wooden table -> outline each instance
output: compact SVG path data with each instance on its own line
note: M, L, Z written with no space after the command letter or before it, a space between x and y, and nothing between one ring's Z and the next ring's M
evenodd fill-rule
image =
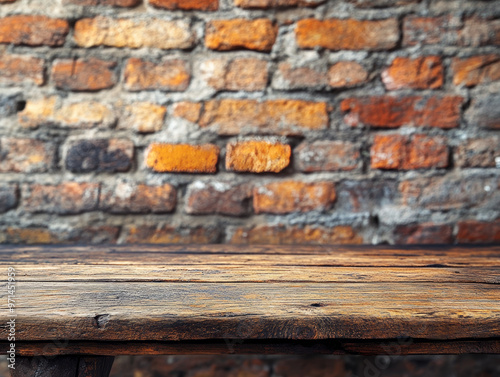
M457 247L323 246L251 246L217 245L113 246L26 247L0 246L0 258L6 283L8 266L15 269L15 328L16 376L48 376L107 376L114 355L165 354L214 354L233 353L278 354L313 353L344 354L421 354L500 353L500 246ZM2 289L2 324L12 318L7 306L7 289ZM0 327L2 347L8 348L9 325Z

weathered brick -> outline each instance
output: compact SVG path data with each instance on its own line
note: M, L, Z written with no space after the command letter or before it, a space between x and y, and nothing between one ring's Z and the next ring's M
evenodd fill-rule
M382 72L382 80L388 90L394 90L406 88L417 89L436 89L442 87L444 80L443 67L441 58L434 56L414 58L409 58L397 57L392 63L389 68Z
M302 228L296 226L276 225L272 226L266 225L259 225L252 228L237 228L232 235L229 242L233 244L290 244L294 245L305 244L359 244L363 243L363 238L350 226L321 227L313 226L306 226Z
M198 122L201 114L202 105L201 103L187 102L179 102L173 105L173 116L182 118L194 123Z
M76 91L96 91L113 87L116 83L117 79L113 69L117 66L115 62L99 60L94 58L86 59L70 60L68 59L55 61L52 68L52 78L57 88Z
M55 160L57 148L54 143L33 139L19 139L3 137L0 140L0 172L36 173L46 172L52 169L55 165Z
M2 183L0 186L0 214L16 207L18 203L18 188L17 184L12 184Z
M294 151L294 157L296 168L300 171L306 172L327 171L338 171L342 170L347 171L359 168L361 164L359 147L351 142L341 141L332 141L322 140L324 141L306 142L302 142Z
M421 223L423 224L399 225L394 230L394 242L397 244L448 244L453 243L452 226L447 224Z
M356 126L362 124L374 127L385 127L390 128L399 127L405 125L424 127L453 128L459 125L461 113L461 107L464 100L461 96L456 96L422 97L418 96L405 97L380 96L376 97L349 98L341 102L341 110L348 113L344 119L346 123L352 126Z
M282 214L296 212L304 212L316 210L321 211L331 208L336 198L335 184L328 182L312 182L312 183L296 181L282 181L275 182L262 186L255 187L253 194L253 206L256 214L265 213Z
M321 89L327 85L327 74L319 69L313 67L303 66L293 66L289 63L285 62L284 63L280 63L273 77L272 86L277 89L291 90L298 89Z
M100 5L105 6L128 7L133 7L139 5L141 2L141 0L63 0L63 4L71 4L85 6L96 6Z
M84 102L68 103L55 97L45 98L27 101L25 109L17 114L19 122L23 127L34 128L45 125L48 125L71 128L90 128L98 126L107 127L114 125L116 118L114 111L107 105L97 102Z
M23 97L19 94L11 94L13 95L5 94L0 94L0 117L7 117L14 114L18 111L18 106L23 103L21 99Z
M242 8L249 9L264 9L286 7L315 7L327 1L325 0L234 0L235 5Z
M500 220L496 220L489 222L484 222L472 220L462 221L458 223L458 231L456 239L459 243L485 243L500 242Z
M213 127L220 135L235 135L254 132L263 133L271 133L283 135L299 135L307 130L324 129L328 127L328 105L324 102L311 102L299 100L270 100L264 101L232 99L211 100L205 103L203 112L199 123L201 127Z
M463 85L469 87L475 86L479 84L488 84L492 82L500 80L500 55L489 54L491 55L482 55L466 58L454 58L452 62L451 68L453 72L453 84L459 86Z
M335 88L350 87L358 85L367 81L368 77L368 73L363 66L356 62L348 61L343 61L335 64L331 66L328 72L328 82L330 86Z
M149 0L149 4L150 4L156 7L171 10L175 10L179 9L184 10L193 10L210 11L214 11L218 9L219 4L219 0Z
M86 140L76 140L69 143L67 150L65 161L65 165L68 170L75 173L98 172L119 172L128 171L132 165L132 161L134 154L134 146L131 141L123 139L88 139Z
M151 133L159 131L162 129L167 110L166 107L147 102L137 102L132 104L128 105L123 108L123 114L119 122L118 127L120 129L131 129L139 133Z
M199 215L214 214L218 214L230 216L240 216L249 214L250 210L250 203L252 196L252 185L247 183L237 184L227 181L212 181L208 182L200 181L196 181L188 186L186 196L186 205L185 209L186 213Z
M480 46L491 45L500 46L500 19L493 20L476 17L466 18L464 26L459 33L458 44L462 46L478 47Z
M44 45L51 46L60 46L64 44L67 35L69 31L69 26L67 21L60 19L55 19L44 16L36 15L16 15L3 18L0 18L0 43L5 43L19 45L40 46Z
M31 56L2 54L0 57L0 84L5 85L34 84L39 86L43 85L45 81L44 72L44 60Z
M371 167L374 169L397 169L404 170L428 168L443 168L448 166L449 153L445 138L441 137L431 137L424 135L415 135L411 137L402 135L376 135L370 152L371 156Z
M141 48L146 47L164 49L185 49L190 48L194 45L195 39L193 34L187 22L182 20L169 21L157 19L144 20L122 19L115 19L104 17L82 19L76 22L74 36L75 41L79 46L84 47L104 46L115 47Z
M197 173L212 173L216 172L219 153L219 149L216 145L210 144L199 145L177 144L166 144L152 143L146 152L146 166L157 172L174 172Z
M456 165L463 168L472 167L496 167L495 158L500 156L500 138L496 137L490 137L488 138L483 138L471 139L464 142L456 148L455 157L455 161Z
M205 33L205 44L209 49L223 51L239 49L246 49L260 51L271 51L277 37L278 27L272 23L270 19L257 19L253 20L241 19L234 19L230 20L215 20L207 23Z
M202 76L209 86L217 90L238 91L258 91L266 89L268 78L268 63L264 60L253 58L237 58L232 60L226 59L213 59L207 60L202 63L200 68Z
M461 176L457 175L449 175L449 176L426 178L419 178L414 180L401 182L399 188L402 198L402 203L405 205L418 208L426 208L436 210L458 209L475 207L486 208L494 208L500 206L500 192L499 188L500 182L499 178L490 178L476 177L465 179Z
M0 231L0 243L17 244L51 244L58 243L59 239L56 234L47 229L43 228L23 228L9 227Z
M125 85L126 89L130 91L153 90L178 91L183 91L187 89L190 81L190 73L187 61L172 59L166 60L158 64L148 61L135 58L131 58L127 62L124 75Z
M7 3L12 3L18 0L0 0L0 4Z
M43 212L48 213L63 214L61 215L75 214L97 210L99 197L99 184L95 183L85 183L68 182L57 185L43 185L39 184L23 185L22 189L23 209L28 212L35 213Z
M476 127L499 130L500 128L500 94L487 94L483 95L474 96L471 102L469 109L466 114L468 123Z
M183 227L177 228L168 225L162 226L150 226L146 225L138 226L134 225L126 229L125 243L148 243L171 244L199 244L216 243L220 236L220 232L219 228L206 226L200 227Z
M301 48L310 48L321 47L332 50L386 50L395 47L399 39L399 31L397 19L391 19L371 21L363 21L352 19L330 19L321 21L316 19L304 19L297 22L297 26L295 31L297 43Z
M379 8L396 7L408 5L416 4L421 2L421 0L347 0L354 5L359 8Z
M144 184L138 184L126 181L122 181L114 185L106 185L101 190L99 208L107 212L114 213L164 213L171 212L175 209L176 203L176 191L174 187L169 184L157 185L153 186Z
M68 230L51 230L46 228L34 227L23 228L9 227L4 230L0 231L0 243L27 244L72 244L76 243L81 244L105 244L116 243L120 228L115 226L92 226L81 228L72 228Z
M255 173L272 172L276 173L281 171L287 167L290 163L291 149L289 145L277 142L259 141L241 141L237 142L231 142L226 145L226 169L242 172L251 172Z
M397 181L392 180L380 179L374 180L349 180L339 183L337 187L337 199L336 210L347 213L360 212L368 212L372 213L380 208L393 205L398 191Z

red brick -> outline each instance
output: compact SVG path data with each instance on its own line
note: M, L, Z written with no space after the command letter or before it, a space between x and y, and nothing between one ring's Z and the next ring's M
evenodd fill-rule
M300 171L306 172L327 171L349 171L360 167L361 161L359 147L351 142L341 141L325 141L307 142L302 143L294 150L294 157L296 168Z
M177 144L166 144L152 143L146 152L146 166L157 172L173 172L196 173L215 173L217 169L217 165L219 153L219 149L216 145L210 144L199 145Z
M212 11L217 10L219 5L219 0L149 0L149 4L150 4L156 7L171 10L175 10L179 9L184 10L191 10Z
M459 243L485 243L500 242L500 220L496 220L489 222L483 222L472 220L467 221L462 221L458 223L458 232L456 238Z
M128 105L123 108L123 113L118 126L119 129L131 129L139 133L151 133L159 131L162 129L166 114L166 107L147 102L138 102Z
M436 89L442 87L444 80L442 60L436 56L429 56L427 57L420 57L415 59L398 57L392 62L391 66L382 73L382 79L385 85L388 90L394 90L406 88L417 89Z
M276 39L278 30L277 26L273 24L271 20L267 19L257 19L253 20L239 19L233 19L231 20L216 20L208 22L206 26L205 37L205 44L209 49L223 51L239 49L246 49L260 51L271 51Z
M226 149L226 169L241 172L251 172L256 173L271 172L278 173L287 167L290 163L291 149L289 145L277 142L259 141L241 141L228 143Z
M352 87L368 81L368 72L358 63L350 61L342 61L344 62L339 62L330 67L328 74L328 82L330 86L335 88Z
M134 154L134 146L131 141L123 139L86 139L82 140L76 140L69 143L67 150L65 161L65 165L68 170L74 173L101 172L121 172L128 171L131 167Z
M431 223L422 223L424 224L401 225L396 227L394 231L394 240L396 244L449 244L453 242L452 229L451 225L444 224L440 225Z
M443 168L448 166L449 153L446 141L443 137L429 137L425 135L415 135L411 137L400 135L376 135L371 150L371 167L374 169L395 169L406 170L428 168Z
M398 23L396 19L391 19L371 21L363 21L352 19L331 19L322 21L314 19L304 19L297 22L296 33L297 44L302 48L310 48L321 47L332 50L385 50L390 49L396 46L399 39Z
M95 183L85 183L68 182L57 185L44 185L38 184L24 185L22 194L23 202L23 209L32 213L41 213L39 212L62 214L62 215L75 214L97 210L99 197L99 184Z
M359 8L379 8L396 7L408 5L416 4L421 2L421 0L347 0L354 5Z
M69 31L69 26L67 21L60 19L55 19L43 16L35 15L16 15L3 18L0 18L0 43L5 43L19 45L40 46L44 45L51 46L60 46L64 44L67 35Z
M174 59L166 60L159 64L135 58L131 58L127 62L124 75L125 85L126 89L131 91L150 90L183 91L187 89L190 81L190 75L188 63L182 60Z
M141 0L63 0L63 4L71 4L85 6L96 6L101 5L105 6L128 7L133 7L139 5L141 2Z
M253 194L253 206L256 214L265 213L282 214L296 212L304 212L316 210L321 211L331 208L336 198L335 185L330 182L314 182L310 183L295 181L281 181L268 184L264 186L255 187Z
M213 127L220 135L237 135L250 132L269 133L284 135L299 135L308 130L324 129L328 127L328 105L323 102L311 102L299 100L272 100L262 101L242 99L222 99L205 102L203 113L199 122L201 127Z
M409 181L404 181L400 183L399 188L402 198L402 204L420 209L424 208L436 210L461 209L476 207L481 208L493 208L498 207L500 200L499 190L500 180L496 178L470 177L466 179L459 175L449 175L449 176L426 178L420 178Z
M496 130L500 129L500 94L486 94L474 96L467 112L467 117L468 123L477 127Z
M16 207L18 203L18 188L17 184L0 183L0 213L8 212L7 211Z
M220 232L218 228L205 226L201 227L183 227L177 228L167 225L162 226L160 225L156 226L142 225L138 226L134 225L126 229L125 243L143 243L176 244L199 244L216 243L220 236Z
M52 143L34 139L19 139L2 137L0 140L0 172L35 173L40 173L50 171L55 165L55 161L57 150L56 145Z
M491 55L482 55L466 58L457 58L453 59L451 67L453 74L453 83L458 86L463 85L469 87L475 86L479 84L488 84L500 80L500 55L489 54Z
M25 244L72 244L76 243L81 244L105 244L116 243L119 234L120 228L115 226L92 226L81 228L73 228L69 230L63 230L59 231L51 230L46 228L34 227L23 228L9 227L4 230L0 231L0 243Z
M495 158L500 156L500 138L496 137L490 137L488 138L482 138L467 140L457 147L455 154L455 161L456 165L463 168L474 167L496 167Z
M34 84L39 86L43 85L45 81L44 74L44 60L30 56L20 55L14 55L2 54L0 57L0 84L12 85L25 84Z
M238 91L260 91L266 89L268 78L268 63L264 60L253 58L237 58L232 60L226 59L212 59L204 61L200 68L204 79L209 86L217 90Z
M218 214L230 216L241 216L249 214L250 201L252 197L252 186L246 183L240 184L236 184L224 181L212 181L208 182L200 181L196 181L188 186L186 197L186 206L185 211L189 214L205 215L210 214Z
M100 194L100 201L99 208L107 212L120 214L123 213L166 213L171 212L175 209L176 203L176 191L174 187L169 184L157 185L153 186L144 184L138 184L130 182L122 181L113 186L108 185L102 188Z
M74 37L76 43L81 47L107 46L112 47L172 49L185 49L193 47L195 40L193 32L190 29L188 22L181 20L176 20L170 21L158 19L141 20L127 19L116 19L99 16L101 17L82 19L76 22L75 26Z
M302 89L321 89L327 85L327 77L326 72L323 72L319 69L313 67L303 66L294 67L289 63L285 62L279 64L278 69L274 75L272 85L274 88L287 90Z
M249 9L264 9L286 7L315 7L327 1L325 0L234 0L235 5L242 8Z
M56 60L52 68L52 77L57 88L66 90L83 91L96 91L113 87L116 83L116 76L113 69L117 66L115 62L105 61L93 58L88 59L68 60Z
M459 125L461 113L461 107L464 100L461 96L443 96L426 98L417 96L407 97L380 96L376 97L349 98L341 102L341 110L348 113L344 119L346 123L352 126L358 126L360 123L368 126L393 128L405 125L423 127L453 128Z
M295 226L276 225L272 226L266 225L258 225L252 228L237 228L229 239L229 243L236 244L289 244L293 245L308 244L323 244L327 245L338 244L362 244L363 240L362 236L357 234L355 230L350 226L321 227L313 226L306 226L303 228Z

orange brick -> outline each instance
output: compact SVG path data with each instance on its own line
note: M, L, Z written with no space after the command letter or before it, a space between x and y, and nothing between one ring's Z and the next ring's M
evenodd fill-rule
M99 204L100 209L112 213L166 213L174 210L176 205L176 191L174 187L168 184L153 186L122 181L113 186L106 186L101 189Z
M146 153L146 166L156 171L161 172L210 173L216 172L217 163L219 154L219 149L216 145L210 144L198 145L176 144L164 144L152 143Z
M300 171L308 172L323 171L347 171L355 169L359 167L361 162L359 147L349 142L343 141L330 141L324 140L313 142L302 142L294 151L294 157L296 164L296 168Z
M193 34L187 22L182 20L167 21L158 19L143 20L123 19L115 19L114 18L100 17L82 19L76 22L75 26L74 37L76 43L81 47L107 46L112 47L142 48L146 47L164 49L185 49L190 48L194 45L195 39Z
M82 213L97 210L99 195L99 184L95 183L85 183L68 182L57 185L44 185L36 184L23 186L23 209L32 213L37 213L41 212L61 214L65 215Z
M178 59L166 60L159 64L135 58L131 58L127 62L124 75L126 89L131 91L150 90L183 91L187 89L190 81L190 75L187 62Z
M405 170L427 168L443 168L448 166L449 154L445 139L441 137L429 137L425 135L415 135L411 137L400 135L376 135L374 139L374 143L371 149L371 167L375 169L396 169Z
M360 124L368 125L374 127L384 127L391 128L409 125L423 127L453 128L459 125L461 113L461 107L464 100L461 96L443 96L426 98L417 96L409 97L380 96L376 97L349 98L341 102L341 110L348 113L344 118L346 123L352 126L356 126Z
M126 234L125 243L137 243L182 244L199 244L216 243L220 236L220 232L218 228L205 226L201 227L185 227L177 228L170 226L151 226L145 225L137 226L133 225L126 229Z
M55 165L55 160L57 149L55 144L34 139L19 139L2 137L0 140L0 172L35 173L40 173L50 171Z
M458 232L456 238L459 243L487 243L500 242L500 220L496 220L489 222L483 222L472 220L462 221L458 223Z
M421 57L415 59L398 57L392 62L391 66L382 73L382 79L385 85L388 90L393 90L405 88L420 89L436 89L442 87L444 79L442 62L440 57L435 56Z
M43 85L45 81L44 74L44 60L36 58L31 56L2 54L0 57L0 84L16 85L19 84L34 84L39 86Z
M329 69L328 74L328 82L330 86L335 88L350 87L366 82L368 78L368 72L359 63L348 61L340 62L335 64Z
M500 80L500 55L489 54L491 55L483 55L466 58L457 58L453 59L451 67L453 74L453 83L458 86L463 85L469 87L475 86L483 83L487 84L496 81Z
M147 102L138 102L125 106L123 110L123 114L118 126L119 129L132 129L139 133L151 133L159 131L162 129L167 110L166 107Z
M55 19L43 16L19 15L0 18L0 43L6 43L18 45L40 46L44 45L51 46L60 46L64 44L67 35L69 31L69 25L67 21L60 19Z
M264 141L242 141L228 143L226 149L226 169L243 172L251 172L255 173L270 172L276 173L281 171L290 164L291 148L289 145Z
M206 28L205 44L210 49L222 51L232 50L241 48L259 51L271 51L276 39L278 30L277 26L272 23L269 19L258 19L254 20L238 19L230 20L216 20L208 22Z
M128 7L132 7L136 6L140 4L141 0L63 0L63 4L71 4L85 6L96 6L101 5L105 6Z
M195 124L199 120L201 113L202 104L198 103L188 102L179 102L179 103L174 104L173 116L183 118Z
M237 228L229 239L229 243L236 244L289 244L293 245L308 244L323 244L327 245L336 244L363 244L363 237L357 234L351 226L320 227L314 226L306 226L303 228L292 226L279 225L275 226L263 225L259 225L249 229L243 228Z
M116 82L116 77L114 70L116 63L92 58L85 60L56 60L52 68L52 77L55 83L56 87L66 90L83 91L96 91L113 87Z
M251 9L263 9L285 7L315 7L327 1L325 0L234 0L235 5L242 8Z
M116 243L121 228L114 226L105 226L90 226L82 228L72 228L68 230L56 231L43 228L22 228L10 227L0 231L0 243L19 244L67 244L71 243L88 244L105 244Z
M264 60L252 58L237 58L233 60L223 59L213 59L204 61L200 67L203 76L208 85L217 90L240 91L238 90L251 91L258 91L266 89L268 78L268 63Z
M332 50L383 50L390 49L396 46L399 39L399 31L397 19L391 19L372 21L363 21L351 19L331 19L322 21L314 19L304 19L297 22L297 26L295 32L298 45L302 48L310 48L321 47Z
M149 4L150 4L156 7L171 10L181 9L184 10L191 10L212 11L217 10L219 5L219 0L149 0Z
M321 211L329 209L333 204L336 198L335 185L330 182L315 182L311 183L295 181L281 181L254 188L253 197L253 206L256 214L263 213L283 214L287 213L312 211L314 210Z
M274 133L284 135L299 135L308 130L324 129L328 127L328 105L323 102L310 102L298 100L270 100L260 102L256 100L222 99L205 102L203 113L199 122L201 127L214 127L220 135L236 135L246 132Z

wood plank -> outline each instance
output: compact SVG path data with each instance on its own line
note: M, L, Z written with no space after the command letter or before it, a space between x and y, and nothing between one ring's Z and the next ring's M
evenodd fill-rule
M400 282L415 283L429 282L440 283L483 283L500 284L500 268L482 267L465 267L443 268L432 267L412 268L389 267L385 268L357 267L335 267L321 266L317 267L297 266L293 267L292 274L289 266L219 265L167 265L163 264L151 265L68 265L55 262L51 264L24 264L16 265L16 274L19 280L26 282L40 281L91 282L187 282L234 283L249 282L259 283L282 282L315 282L320 284L337 282L392 283Z
M18 307L17 334L19 341L60 339L113 341L124 340L172 340L242 338L247 339L321 339L338 338L361 339L385 339L406 335L416 338L435 339L485 338L500 337L500 290L496 284L400 283L333 283L327 284L305 283L245 283L233 284L211 283L159 283L41 282L25 282L21 280L17 284ZM0 338L6 337L6 328L0 328ZM2 321L7 315L5 308L0 310ZM4 301L6 292L0 292L0 296Z

